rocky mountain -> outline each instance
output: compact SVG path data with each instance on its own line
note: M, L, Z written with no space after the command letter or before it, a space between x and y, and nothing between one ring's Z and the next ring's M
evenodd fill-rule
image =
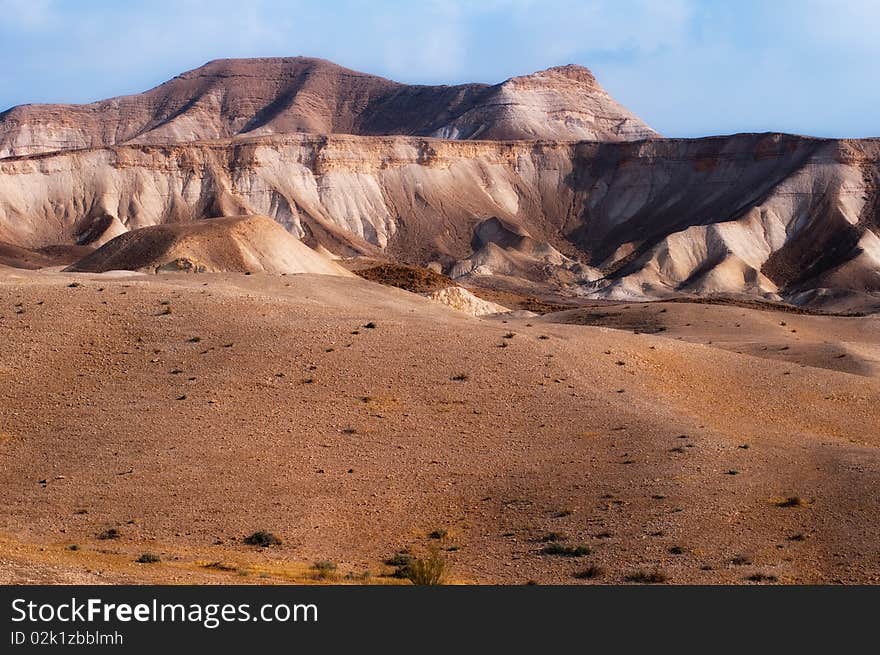
M454 139L634 140L658 135L606 93L587 69L579 66L558 67L492 85L424 86L406 85L344 68L324 60L299 57L213 61L141 94L109 99L86 105L23 105L0 114L0 157L28 155L66 149L92 148L131 143L178 143L246 135L253 136L295 132L368 135L418 135Z
M71 144L78 149L0 158L0 242L31 250L58 244L98 246L131 229L222 216L259 214L269 216L307 244L342 256L363 255L432 267L473 286L516 286L598 298L648 299L680 294L745 295L831 309L880 311L880 139L832 140L781 134L747 134L697 139L635 139L644 124L628 118L611 130L589 103L605 97L585 68L565 67L510 80L498 86L408 87L335 67L323 61L294 59L212 63L141 96L107 101L124 120L108 120L100 135L93 129L100 104L69 113L68 132L46 130L51 109L19 108L4 115L4 147L31 150ZM575 140L577 131L601 125L605 126L589 140ZM542 140L502 140L542 130ZM239 79L243 71L267 71L275 76ZM85 136L99 145L80 149ZM10 115L20 123L11 131Z

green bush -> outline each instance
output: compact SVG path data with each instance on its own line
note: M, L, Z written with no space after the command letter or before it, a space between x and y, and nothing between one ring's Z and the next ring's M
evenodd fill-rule
M427 556L423 558L412 558L406 569L406 577L415 585L420 585L425 586L442 584L446 571L447 565L445 560L438 549L432 548Z

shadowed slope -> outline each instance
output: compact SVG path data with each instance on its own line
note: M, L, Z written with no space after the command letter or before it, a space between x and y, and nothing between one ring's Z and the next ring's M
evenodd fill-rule
M406 85L368 74L352 71L319 58L217 59L143 93L104 100L86 105L22 105L0 114L0 157L127 143L176 143L236 136L304 132L324 134L338 133L368 135L421 135L460 139L482 138L497 139L627 140L657 136L655 132L614 100L601 88L588 70L579 66L558 67L492 85L425 86Z
M210 219L184 224L154 226L127 232L112 240L93 253L66 269L71 272L104 272L112 270L137 270L155 272L238 272L305 273L345 276L351 275L347 270L303 244L275 222L265 216L247 216Z

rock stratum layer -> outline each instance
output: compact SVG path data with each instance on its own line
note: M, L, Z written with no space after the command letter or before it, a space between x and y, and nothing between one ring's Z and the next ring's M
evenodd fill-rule
M132 229L219 216L265 214L313 248L341 256L362 255L433 267L463 282L542 285L564 293L618 299L651 299L677 294L744 294L821 308L874 311L880 309L880 140L831 140L772 133L689 139L661 139L607 96L587 70L569 65L491 86L411 87L343 69L320 60L296 59L215 61L144 94L79 107L33 106L12 109L0 117L0 154L25 153L0 159L0 243L31 250L59 244L96 247Z
M0 114L0 157L131 143L171 143L295 132L367 135L417 135L456 139L629 140L657 136L646 124L611 98L587 69L579 66L558 67L492 85L424 86L406 85L344 68L324 60L298 57L213 61L141 94L109 99L86 105L22 105Z
M322 246L339 255L382 254L419 264L438 263L458 276L497 275L556 281L579 293L618 298L658 297L674 293L742 292L815 303L841 292L858 297L880 291L878 225L880 140L834 141L775 134L655 141L628 143L466 142L414 138L292 135L170 146L137 145L0 160L0 240L30 248L60 243L99 245L129 229L224 215L267 214L312 247Z

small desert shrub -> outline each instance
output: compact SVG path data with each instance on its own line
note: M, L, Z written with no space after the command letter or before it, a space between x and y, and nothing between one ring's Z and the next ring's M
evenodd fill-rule
M369 321L371 322L366 323L363 327L367 329L373 329L377 328L377 324L375 322Z
M322 560L314 563L312 568L316 573L316 577L320 579L332 579L336 577L337 573L337 566L334 562L326 560Z
M201 342L201 337L195 336L188 339L189 344L190 343L197 343Z
M281 544L282 542L277 536L270 532L262 530L260 530L243 539L245 544L263 547L267 547Z
M101 532L97 535L97 539L102 540L107 540L116 539L120 537L119 531L115 528L110 528Z
M778 580L777 576L770 574L765 574L760 572L756 572L748 576L746 580L754 582L775 582Z
M412 555L404 551L399 551L389 558L383 561L385 565L398 567L408 565L412 559Z
M798 496L791 496L777 502L776 505L779 507L804 507L810 504L808 501Z
M737 555L731 559L731 564L737 566L741 566L748 565L752 564L752 560L749 556L745 555Z
M788 538L789 541L800 542L806 541L807 537L802 533L798 533L790 536Z
M142 563L146 564L157 563L161 561L160 556L149 552L145 552L140 555L135 561L138 563Z
M574 573L573 576L577 579L593 579L601 577L605 575L605 570L603 567L596 565L591 565Z
M422 558L414 557L407 567L406 576L414 585L429 586L441 584L446 572L447 565L445 559L438 549L432 548L426 557Z
M681 555L685 553L684 549L680 546L676 546L669 547L669 553L675 555Z
M641 584L660 584L666 582L667 578L666 574L656 568L654 571L639 570L625 577L627 581Z
M407 578L410 563L413 561L413 557L408 551L398 551L398 552L385 560L384 559L384 564L395 568L395 571L390 575L397 578Z
M459 373L451 377L451 380L456 381L466 381L469 379L469 375L466 373Z
M79 546L76 544L71 544L67 546L67 550L72 551L77 551L79 550Z
M444 529L439 529L431 532L428 536L430 538L439 540L443 539L448 535L448 531Z
M591 549L587 546L582 545L578 546L565 546L556 542L550 543L541 550L541 554L565 557L580 557L590 555Z
M228 572L237 570L238 567L235 564L227 563L220 561L216 561L203 565L203 568L222 571Z

